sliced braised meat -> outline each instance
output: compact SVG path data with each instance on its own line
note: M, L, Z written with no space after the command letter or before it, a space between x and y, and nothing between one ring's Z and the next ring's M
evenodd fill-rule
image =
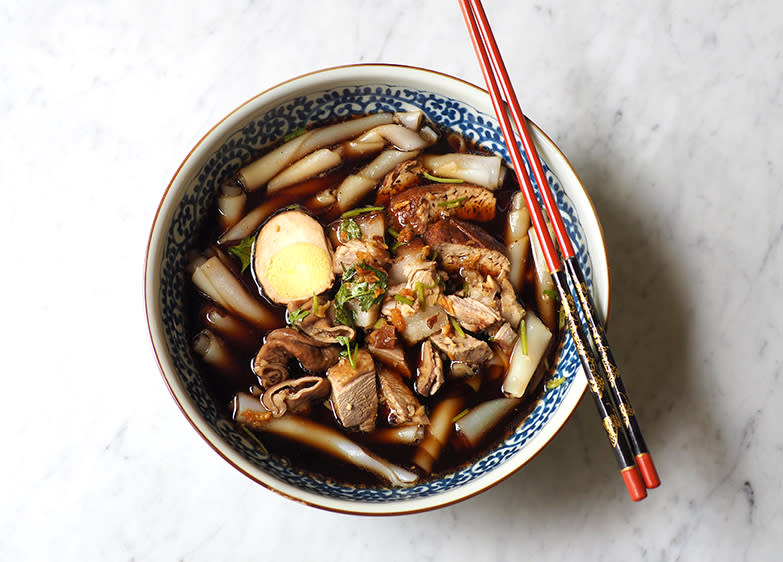
M502 274L507 275L510 269L510 263L507 257L499 251L473 247L467 245L444 242L436 244L432 248L438 253L441 266L448 272L458 272L462 269L470 269L477 270L484 275L498 276Z
M385 325L367 334L365 340L368 350L371 354L376 362L380 362L401 374L409 378L411 377L410 369L405 358L404 349L397 339L395 328L388 324Z
M377 268L384 268L390 263L390 259L386 245L382 240L376 239L364 240L358 239L354 239L338 246L335 250L333 256L333 269L338 275L344 273L344 268L348 268L352 265L358 263L364 263Z
M380 367L377 372L378 378L381 404L385 406L388 411L388 422L392 425L398 425L410 423L415 423L425 425L429 425L429 420L426 414L424 406L417 399L398 373L385 367Z
M336 247L358 237L365 240L376 239L384 240L386 228L385 223L385 211L378 211L376 212L366 213L350 219L339 219L331 223L327 229L332 246ZM359 231L354 231L358 225Z
M439 275L435 268L435 262L422 262L418 268L412 267L408 268L409 277L404 284L399 284L389 288L381 309L382 314L387 318L407 344L414 344L439 330L448 320L445 312L438 301L442 293Z
M424 310L416 306L414 300L414 307L395 301L394 295L400 294L398 290L390 289L381 309L382 314L387 318L408 345L412 345L439 331L443 325L448 322L447 314L439 304L433 305ZM404 298L412 298L404 295Z
M448 217L443 219L432 224L423 235L424 240L431 246L444 242L448 242L497 251L505 254L507 250L505 246L483 229L471 223Z
M526 312L524 308L517 299L516 293L513 288L509 280L504 276L500 281L500 294L501 314L506 321L510 323L513 328L518 328L520 323Z
M281 328L272 331L266 337L264 344L256 355L253 365L253 369L262 386L266 389L288 378L289 374L288 366L291 359L296 359L304 370L311 372L323 372L336 363L339 358L339 347L315 340L293 328Z
M409 278L413 272L419 269L430 269L435 267L435 262L429 259L430 247L424 243L421 239L416 238L409 243L399 247L389 269L389 284L405 283Z
M331 385L331 401L336 415L345 428L357 428L362 431L371 431L375 426L378 408L378 395L374 362L369 352L360 348L356 353L356 368L352 367L350 361L344 357L335 365L328 370L327 377Z
M323 296L320 296L288 304L288 319L291 324L315 340L324 343L331 344L338 343L338 337L346 337L350 340L355 339L355 330L351 327L335 323L332 303ZM314 306L316 299L318 304Z
M498 283L493 277L480 274L477 270L463 269L459 273L465 282L462 292L462 296L469 297L478 301L485 305L493 308L499 312L500 308L498 294L500 289Z
M456 318L462 326L468 330L475 332L479 332L501 320L500 314L493 308L473 298L467 297L461 297L454 295L447 295L440 301L448 313Z
M371 239L377 239L384 240L386 229L385 211L378 211L376 212L363 214L353 219L359 226L362 238L366 240Z
M441 332L431 336L430 339L437 348L446 354L451 361L469 364L473 366L481 366L492 357L493 353L489 345L485 342L469 335L461 336Z
M330 384L327 379L319 376L304 376L299 378L285 380L267 389L261 397L261 401L275 417L279 417L288 412L296 412L308 409L311 404L322 401L330 395Z
M433 346L430 340L425 340L422 344L419 357L418 374L415 384L416 391L421 395L427 397L434 395L442 385L445 380L443 366L443 362L439 352Z
M486 222L494 219L496 201L493 193L485 188L469 184L449 185L431 184L412 188L401 192L391 197L388 211L399 229L409 227L417 234L424 233L430 223L445 217L452 216L467 220Z
M508 358L510 356L518 336L516 331L511 326L508 322L503 322L502 324L498 324L488 329L487 332L490 336L492 340Z
M375 204L385 206L389 203L390 197L422 183L423 174L426 170L417 160L413 159L402 162L385 176L378 188Z

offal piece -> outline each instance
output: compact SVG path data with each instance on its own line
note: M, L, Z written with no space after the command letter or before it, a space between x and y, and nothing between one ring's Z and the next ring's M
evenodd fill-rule
M280 328L269 333L264 344L256 355L253 365L253 370L264 388L269 388L289 377L289 363L292 358L297 360L303 369L310 372L323 372L339 360L339 347L318 341L292 328Z
M296 412L308 409L312 403L324 400L330 393L330 385L327 379L319 376L304 376L296 379L287 379L271 387L264 392L261 398L262 403L275 417L279 417L288 412Z
M288 320L290 324L317 341L327 344L339 344L339 338L346 338L353 341L355 337L355 331L352 327L334 323L334 310L331 302L322 296L318 296L300 301L288 303Z

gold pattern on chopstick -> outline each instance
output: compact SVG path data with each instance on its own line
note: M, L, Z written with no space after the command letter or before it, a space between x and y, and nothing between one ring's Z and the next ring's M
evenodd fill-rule
M588 376L588 383L593 393L602 398L605 390L605 385L603 379L599 377L593 376ZM588 357L588 363L590 360Z
M586 348L585 343L579 336L576 321L575 315L576 306L573 297L570 293L565 293L565 304L564 308L569 326L578 354L585 362L587 366L588 373L586 373L587 379L592 392L602 398L605 390L605 384L602 378L594 376L598 371L597 365L591 352Z
M618 425L615 416L607 416L603 418L603 424L609 438L612 447L616 447L618 443Z
M628 402L627 398L624 394L620 393L620 399L618 407L622 416L624 424L626 427L630 428L630 417L635 414L632 408Z

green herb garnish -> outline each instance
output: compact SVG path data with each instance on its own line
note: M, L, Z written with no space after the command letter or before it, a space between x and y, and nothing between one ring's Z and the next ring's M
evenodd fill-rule
M542 291L543 295L550 298L551 299L556 300L558 297L558 293L554 290L550 289L546 289Z
M425 171L422 175L427 179L434 182L441 183L455 184L460 183L464 183L464 180L456 178L444 178L432 175Z
M412 299L400 294L397 294L393 296L397 302L410 306L414 306L414 302Z
M241 240L238 244L227 248L227 252L240 259L241 264L241 271L244 273L251 261L252 249L255 237L253 234Z
M519 331L520 342L522 354L527 356L528 354L527 338L526 321L523 317L520 322Z
M356 367L356 362L358 354L359 347L358 342L355 346L354 352L351 348L351 340L346 336L336 336L336 340L338 344L345 346L346 349L342 350L339 354L343 357L347 357L350 364L353 369L357 368Z
M310 315L310 311L304 310L300 308L296 310L287 314L287 324L293 326L301 321L305 318Z
M342 214L340 218L349 218L372 212L385 210L383 206L368 206L366 207L358 208L347 211Z
M339 323L351 326L354 324L352 312L344 307L349 302L355 302L363 312L368 311L373 305L378 304L382 301L388 286L388 277L385 272L365 263L353 265L343 272L341 285L334 297L335 313L335 318Z
M470 285L466 280L463 284L463 293L465 297L469 297L470 293Z
M335 305L335 321L340 324L348 326L353 327L355 323L354 317L352 311L341 306Z
M464 196L451 200L440 201L435 204L440 207L444 207L447 209L452 209L460 206L467 198L467 196Z
M463 417L469 412L469 408L465 408L465 409L452 418L451 423L455 423Z
M565 377L559 377L547 381L545 384L546 389L550 390L556 388L565 382Z
M394 229L390 227L387 230L387 231L393 238L397 239L399 235L399 232Z
M424 295L424 290L423 292L424 287L421 282L416 282L415 286L415 290L418 299L420 303L421 309L424 310L426 306ZM433 286L428 288L434 288Z
M318 298L316 294L313 294L313 298L312 311L314 315L318 314L319 303L318 302Z
M307 130L304 128L299 128L290 132L283 137L284 142L285 141L289 141L304 134Z
M354 220L350 218L346 218L341 221L340 226L340 231L344 236L347 241L355 239L360 239L362 234L359 224Z
M467 337L463 329L456 319L455 318L450 316L449 319L452 326L458 336L463 338Z
M245 425L242 425L242 428L258 446L265 455L269 455L268 451L264 445L252 431L252 430Z

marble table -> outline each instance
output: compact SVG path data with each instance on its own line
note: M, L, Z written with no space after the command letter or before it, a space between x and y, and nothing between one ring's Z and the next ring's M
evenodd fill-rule
M167 394L148 341L142 297L142 276L148 232L165 186L185 155L210 126L252 95L288 78L322 67L359 62L389 62L433 68L477 83L482 81L456 1L120 2L9 0L1 9L0 93L3 272L2 437L4 462L0 466L0 560L519 560L777 560L783 541L783 431L780 426L783 263L783 8L778 1L607 2L601 1L485 2L525 111L560 145L587 186L603 224L612 271L610 335L664 484L640 504L629 501L588 398L546 450L513 477L476 498L435 512L391 518L359 518L307 508L259 487L220 459L192 430Z

